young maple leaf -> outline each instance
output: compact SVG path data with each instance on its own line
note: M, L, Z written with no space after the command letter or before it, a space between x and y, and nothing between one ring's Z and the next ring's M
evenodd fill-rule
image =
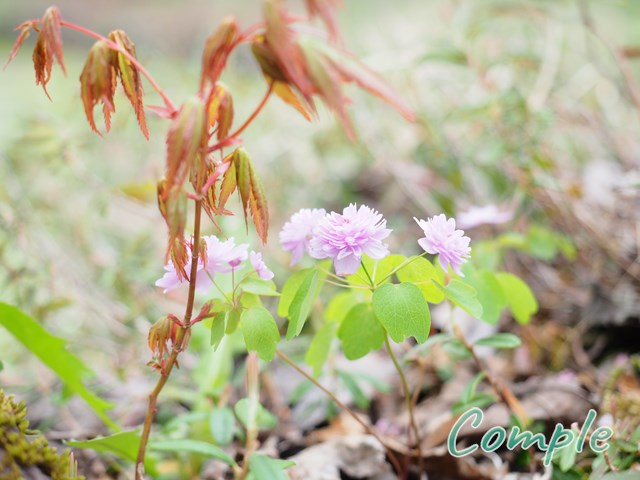
M63 47L61 31L61 17L60 12L57 7L53 6L46 10L38 25L32 24L33 28L40 31L38 37L32 56L36 78L36 85L42 85L44 91L47 97L51 98L46 88L46 86L50 79L54 58L60 66L66 76L66 69L63 56ZM26 38L25 28L23 23L22 31L10 56L10 60L15 56L20 45Z
M87 119L93 131L101 135L96 126L93 112L95 105L102 102L105 125L107 132L110 130L111 122L111 114L115 112L114 97L116 85L116 72L113 66L113 56L112 51L108 44L104 41L100 40L95 43L90 50L84 67L80 75L81 89L81 95Z
M143 103L143 91L140 73L137 68L128 57L121 52L113 51L112 65L120 79L122 87L134 110L141 130L146 139L150 138L147 126ZM109 35L109 39L118 45L134 58L136 58L135 45L123 30L114 30Z
M228 56L238 39L238 25L233 17L226 17L215 32L206 40L202 58L202 68L200 86L202 91L207 80L213 85L217 82L221 73L225 67Z

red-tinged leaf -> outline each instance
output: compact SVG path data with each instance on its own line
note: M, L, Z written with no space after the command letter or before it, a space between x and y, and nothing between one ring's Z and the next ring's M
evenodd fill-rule
M168 189L172 189L175 184L180 189L189 172L195 164L196 158L207 139L206 130L206 112L202 100L197 97L192 97L184 103L171 125L168 132L166 141L167 147L166 173Z
M305 1L308 12L311 18L320 17L326 26L331 40L335 42L338 41L340 36L336 18L336 14L335 10L342 4L342 0L307 0Z
M218 178L224 173L220 165L215 165L210 163L207 167L207 172L208 178L205 185L206 189L206 192L203 204L206 213L217 228L220 228L214 216L219 215L216 196L216 183ZM226 165L224 169L226 172Z
M221 186L218 203L218 210L221 214L226 211L224 208L231 194L236 190L237 184L237 175L235 163L233 159L234 152L224 159L230 164L227 170L224 174Z
M44 37L47 48L50 53L49 59L52 63L54 56L66 76L66 69L63 56L63 46L61 30L61 17L59 9L54 6L47 8L41 20L41 34ZM49 72L51 69L49 66Z
M242 203L245 220L248 230L248 218L250 213L255 226L257 234L264 244L266 243L268 231L268 208L266 199L262 185L253 167L249 154L243 148L238 148L233 154L234 165L236 172L236 179L237 187Z
M311 41L305 39L300 41L300 46L306 60L310 76L321 97L328 106L335 112L342 123L349 138L353 140L355 136L352 125L347 112L347 107L349 100L343 93L341 87L341 78L324 57L318 53Z
M219 141L227 138L233 122L234 114L233 100L230 92L226 86L218 82L212 90L208 102L208 117L209 127L214 126L217 122L218 129L216 134Z
M309 109L296 94L290 86L285 83L275 81L273 84L273 92L286 103L294 108L303 115L306 120L311 121L315 114L315 110Z
M265 39L267 45L273 53L278 63L279 67L285 75L289 83L293 84L298 90L306 101L310 102L314 89L309 77L303 55L295 40L295 34L289 27L285 21L285 15L282 6L282 0L266 0L264 4L264 16L266 24Z
M84 68L80 76L81 88L81 94L87 118L91 127L96 133L100 134L96 126L93 113L94 108L96 104L102 103L106 130L110 131L110 116L115 110L113 99L116 85L116 77L112 62L113 57L112 52L107 43L103 41L98 41L93 46L89 52Z
M252 217L257 233L263 244L267 242L269 219L268 205L262 184L253 168L251 168L251 190L249 206Z
M331 67L337 71L345 82L353 82L363 89L383 100L400 112L408 121L415 121L415 114L409 104L404 101L397 92L393 89L378 75L348 53L323 43L309 39L307 42L307 48L312 48L327 59Z
M216 31L206 40L202 58L202 67L200 89L203 90L207 79L213 86L218 80L221 73L225 67L227 59L238 39L238 25L233 17L226 17Z
M188 274L186 270L187 263L189 262L189 258L188 247L185 238L181 235L170 240L170 257L176 271L178 278L182 280L189 280Z
M113 51L114 56L113 65L120 80L126 95L134 109L141 130L146 139L150 138L146 122L143 101L143 91L140 73L136 67L127 56L120 52ZM136 58L135 45L123 30L115 30L109 34L109 39L118 45L134 58Z
M24 23L15 28L15 30L20 30L20 33L17 38L13 46L9 56L3 68L4 70L9 64L17 55L21 46L30 34L33 25L32 22L24 22Z
M263 73L268 79L272 79L280 82L287 83L288 79L286 75L281 69L276 56L269 46L266 43L264 36L260 35L253 38L252 45L252 52L258 63Z
M36 85L41 85L45 93L50 100L51 98L46 88L46 86L50 79L51 75L52 63L49 52L47 48L44 36L40 33L36 41L32 56L36 79Z
M244 148L239 148L234 151L233 156L236 173L236 177L237 189L241 199L243 208L243 213L245 218L245 222L248 232L248 210L251 192L251 171L252 167L250 157Z

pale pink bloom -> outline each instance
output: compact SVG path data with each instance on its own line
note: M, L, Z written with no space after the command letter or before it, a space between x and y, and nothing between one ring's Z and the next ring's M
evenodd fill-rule
M460 270L461 265L467 261L470 255L471 249L469 246L470 238L464 235L463 230L456 230L456 223L453 218L447 219L444 213L430 218L426 221L413 218L423 230L425 237L418 240L419 245L429 254L437 254L440 264L445 271L448 271L448 265L460 276L464 276Z
M248 244L235 245L233 237L223 242L213 235L203 238L207 245L207 256L204 262L200 255L198 261L196 279L196 290L202 293L208 292L212 285L212 279L216 273L226 273L231 271L248 258ZM164 294L178 287L183 283L188 283L188 281L178 276L173 263L171 260L165 265L165 275L156 281L155 285L164 288ZM192 267L192 251L188 250L189 259L185 268L188 277Z
M177 288L183 283L188 283L188 281L178 275L171 259L164 267L165 271L164 276L156 281L155 285L164 288L163 293L166 293ZM213 284L207 275L201 258L199 259L197 268L196 281L196 290L202 293L206 293ZM190 250L188 251L189 259L185 267L187 277L190 275L192 266L192 255Z
M513 217L513 210L500 210L495 204L490 204L485 206L472 206L467 210L458 214L457 219L457 223L460 228L468 229L485 224L501 224L510 221Z
M234 269L248 258L248 244L244 244L236 245L233 237L225 241L220 241L216 236L212 235L211 236L203 237L207 245L207 257L205 266L207 271L213 276L214 272L227 273Z
M359 268L363 253L374 259L382 259L390 253L383 241L392 231L386 228L386 222L381 214L367 206L363 205L358 209L354 203L343 210L342 214L332 212L323 219L315 230L310 244L311 256L318 259L333 258L336 274L343 276L354 274Z
M301 209L290 218L290 219L284 226L279 234L280 242L284 250L292 252L291 265L294 265L300 261L305 251L310 254L310 241L313 235L313 231L326 214L325 209Z
M258 252L252 251L249 255L249 259L251 264L262 280L270 280L274 277L274 273L267 267L262 258L262 254Z

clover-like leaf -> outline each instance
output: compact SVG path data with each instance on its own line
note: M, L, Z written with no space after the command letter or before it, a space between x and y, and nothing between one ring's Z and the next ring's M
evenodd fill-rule
M420 290L414 285L410 283L403 283L399 284L385 284L376 289L372 298L373 312L393 340L399 343L412 335L420 344L428 338L431 322L429 307Z
M364 356L371 351L378 350L384 342L384 338L385 332L381 324L374 314L371 304L364 303L357 305L350 310L342 322L338 330L338 337L341 341L343 351L347 359L351 360L355 360Z
M275 320L269 311L263 307L256 306L245 310L241 313L240 322L240 326L245 342L248 351L256 351L261 359L265 361L271 361L275 354L276 346L280 339L280 335Z

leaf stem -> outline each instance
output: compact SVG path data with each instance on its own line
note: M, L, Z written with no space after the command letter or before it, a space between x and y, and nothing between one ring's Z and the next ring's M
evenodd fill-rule
M191 267L188 296L183 322L183 326L177 331L175 341L171 353L162 369L160 378L158 380L155 387L149 396L149 402L144 422L137 456L135 474L135 480L144 480L144 460L148 441L159 395L168 380L174 366L181 351L186 347L185 342L191 327L191 318L193 314L200 239L200 233L202 206L202 202L198 199L195 203L194 224L194 235L192 255L193 259Z
M60 25L88 36L105 42L110 48L123 54L149 82L161 97L170 113L174 113L176 109L166 93L158 84L148 71L140 64L136 58L119 45L108 38L89 29L61 19Z
M244 123L236 130L230 134L228 138L234 138L239 136L255 119L262 110L266 104L273 91L274 87L274 82L271 82L264 96L259 104L254 111Z
M414 261L418 258L423 257L427 254L427 252L423 252L422 254L415 256L412 257L404 261L404 262L394 269L389 273L379 282L378 282L376 286L380 285L398 271L400 270Z
M384 341L386 349L400 378L404 397L409 416L410 424L410 428L414 437L415 447L417 452L420 470L420 475L424 472L421 447L421 439L415 419L412 397L405 375L395 355L392 350L388 335L385 331Z
M387 444L383 440L377 432L370 426L365 423L356 413L340 400L334 394L305 371L286 355L279 350L276 350L276 354L284 361L318 388L322 391L341 409L348 414L362 426L366 432L372 436L382 445L386 452L389 459L398 473L405 472L395 454Z

